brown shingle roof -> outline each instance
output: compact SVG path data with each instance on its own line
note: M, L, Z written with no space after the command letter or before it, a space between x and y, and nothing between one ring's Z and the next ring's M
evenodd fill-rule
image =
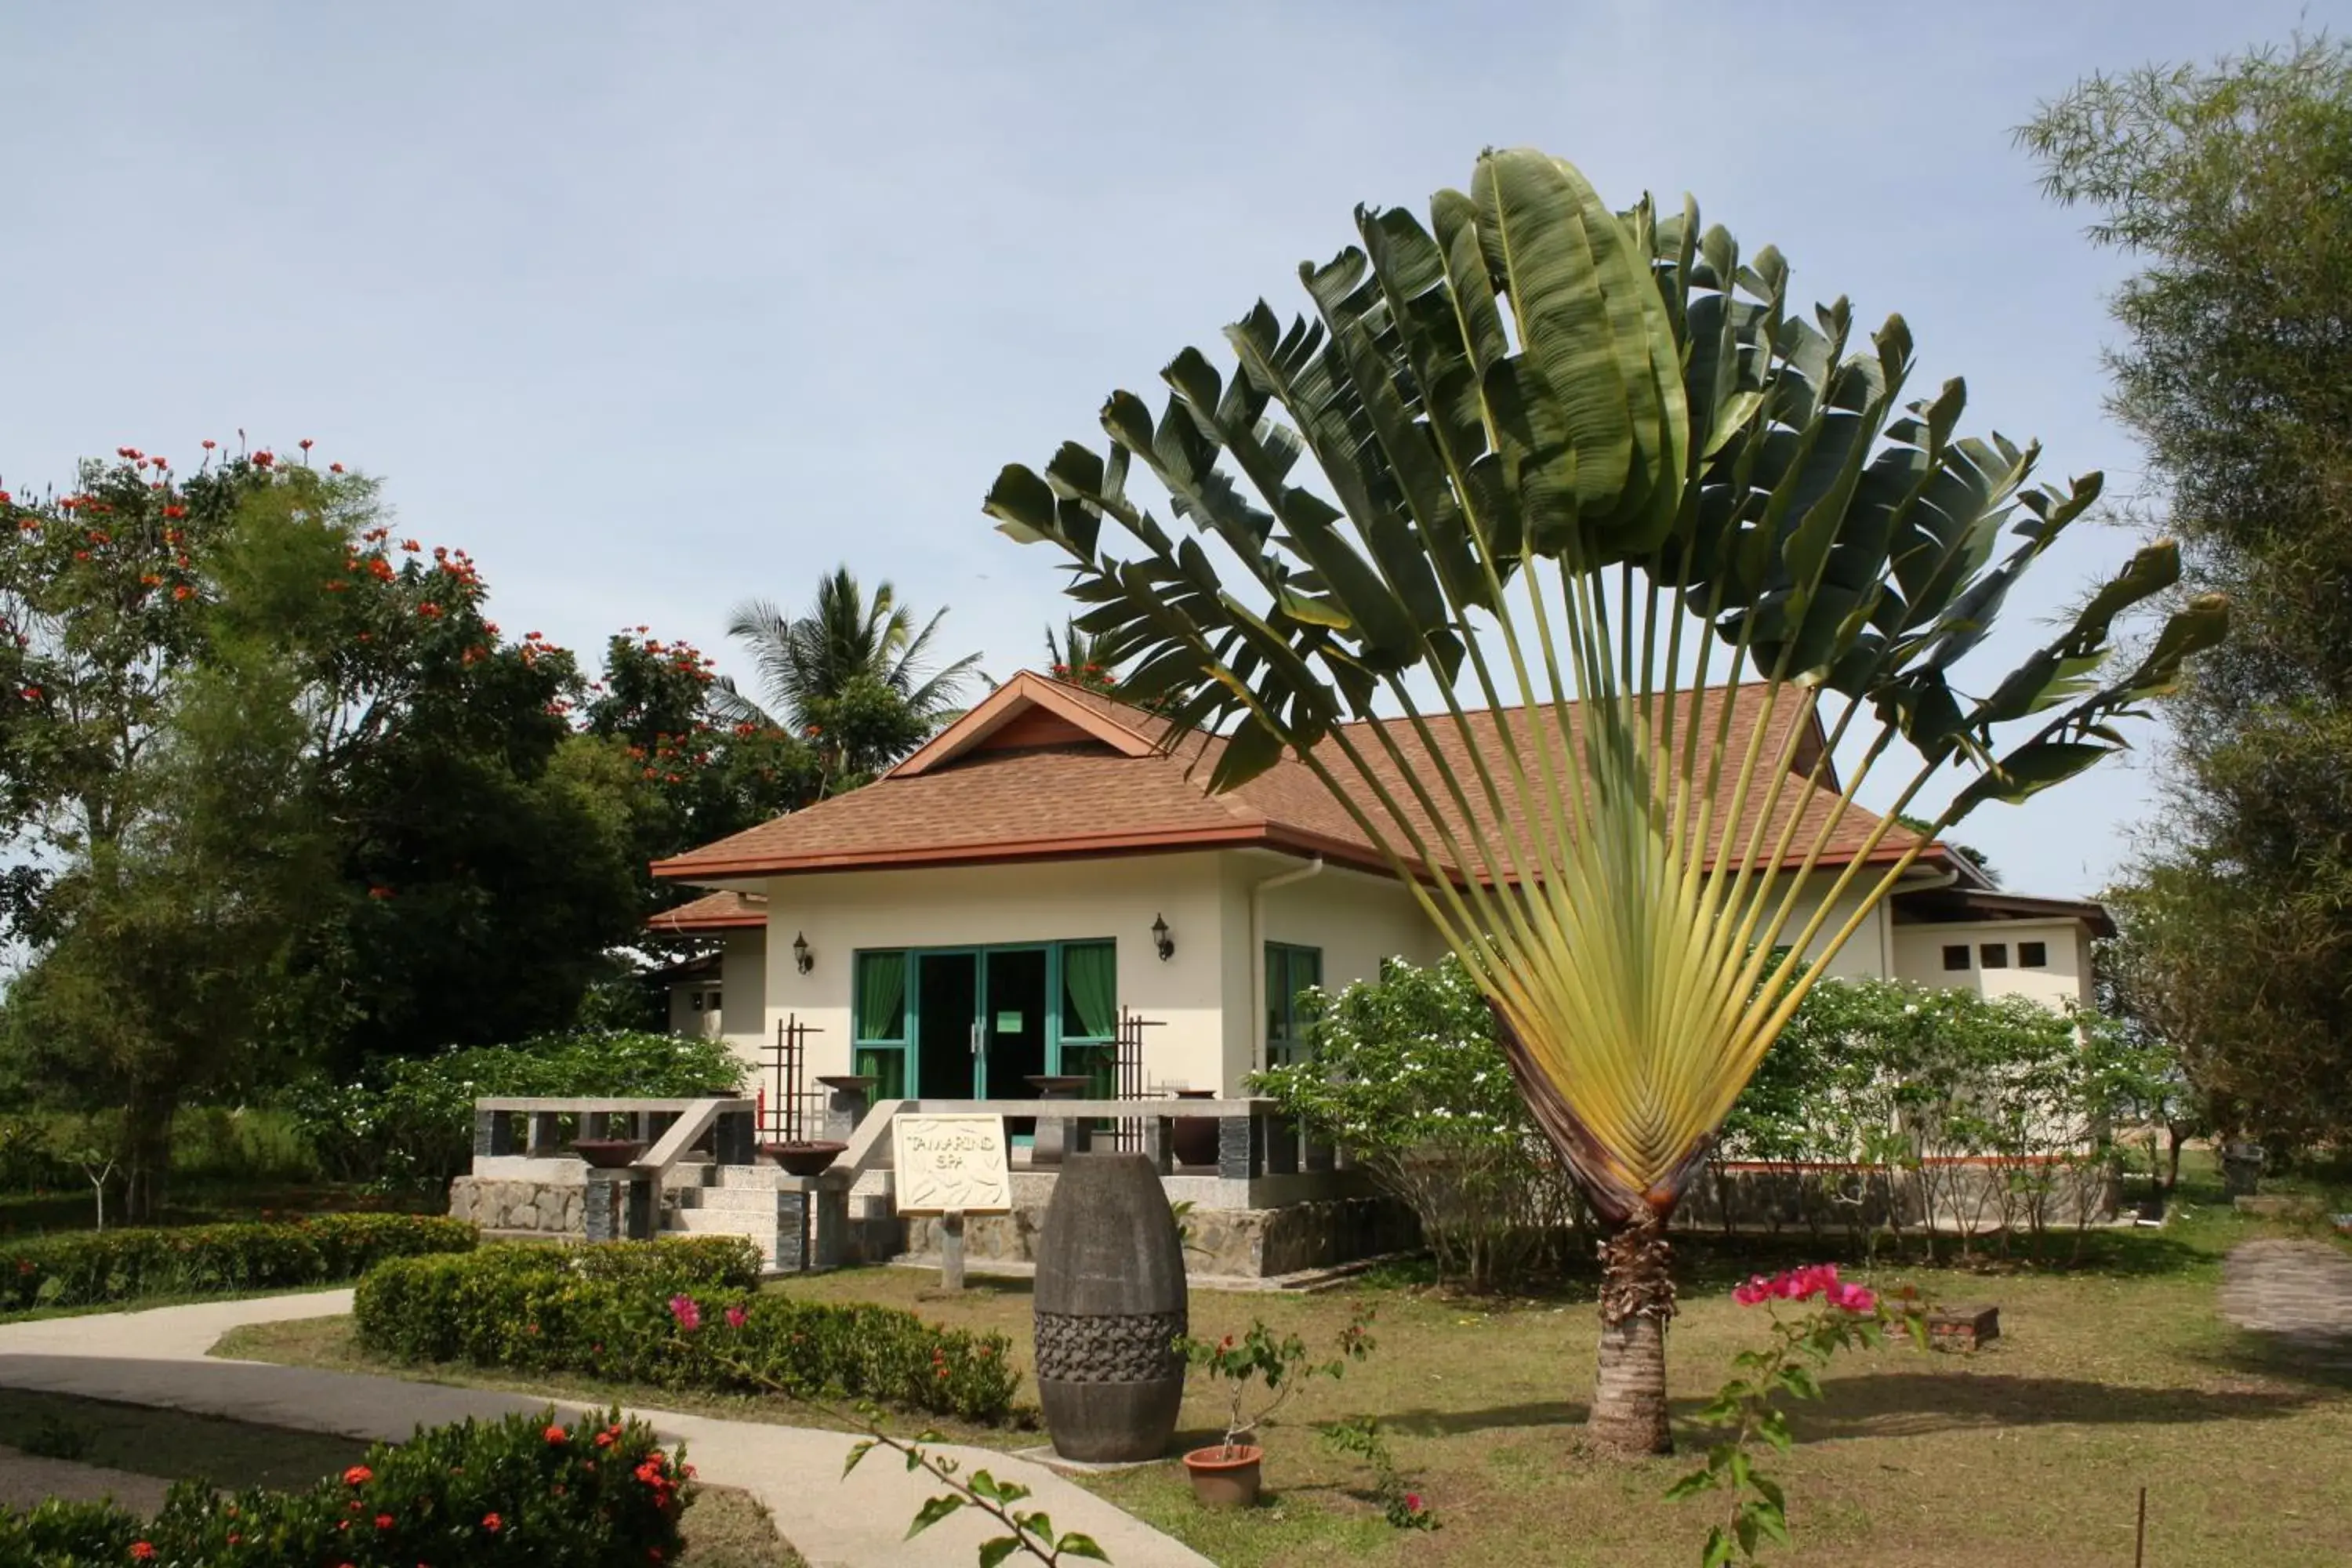
M656 865L657 875L688 879L1227 847L1265 847L1384 870L1388 863L1361 826L1306 764L1289 756L1233 793L1212 796L1204 787L1222 739L1191 738L1170 752L1137 748L1135 737L1155 738L1165 728L1149 713L1097 694L1023 674L877 783ZM1526 831L1515 787L1496 772L1504 811L1497 815L1479 778L1473 751L1498 768L1496 737L1507 722L1532 756L1534 734L1558 729L1546 710L1538 722L1524 709L1470 714L1466 739L1449 718L1430 722L1437 765L1457 781L1472 809L1465 816L1443 784L1430 786L1441 819L1474 825L1489 837L1507 879L1512 865L1496 835L1497 822ZM1448 874L1461 874L1408 788L1401 761L1426 781L1430 751L1407 722L1391 719L1349 725L1340 742L1363 750L1410 826L1426 837ZM988 743L1013 710L1040 702L1101 732L1102 742L1004 749ZM1794 843L1801 848L1830 809L1835 796L1791 779L1759 844L1768 852L1792 813L1802 813ZM1730 774L1766 711L1766 687L1732 689ZM1846 816L1822 860L1841 865L1860 850L1878 819L1857 806ZM1794 698L1783 697L1764 740L1769 755L1799 717ZM1762 818L1765 791L1751 790L1736 850ZM1877 851L1889 859L1916 840L1897 826ZM1392 825L1369 791L1357 801L1385 833ZM1699 749L1696 775L1703 783L1714 753L1710 743ZM1554 732L1554 753L1566 777L1565 751ZM1470 866L1482 877L1488 869L1471 850ZM1703 695L1709 707L1726 695L1720 688Z
M680 934L748 927L764 927L767 920L767 901L763 897L730 890L710 893L649 917L646 923L650 931L667 934Z

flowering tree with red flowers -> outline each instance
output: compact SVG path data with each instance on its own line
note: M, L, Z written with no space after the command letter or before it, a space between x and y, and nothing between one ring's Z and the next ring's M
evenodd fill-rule
M824 760L811 743L777 723L745 716L709 656L688 643L665 641L641 626L613 636L606 644L603 673L583 710L585 735L618 754L621 774L642 786L635 818L640 894L646 915L690 895L674 884L656 882L645 868L651 862L729 836L812 803L824 791Z
M37 941L47 932L41 895L62 859L114 842L131 814L131 773L166 718L173 673L197 656L205 641L204 594L210 561L247 496L313 477L286 472L267 451L218 461L212 451L184 474L167 458L124 446L110 463L86 463L70 489L31 493L0 480L0 838L12 858L0 931Z
M16 865L8 919L33 955L10 1000L6 1072L18 1089L127 1110L124 1154L134 1216L159 1202L171 1111L184 1096L277 1076L281 1066L515 1038L564 1025L638 917L626 800L572 748L584 686L573 658L536 634L510 639L486 617L483 579L465 552L393 535L369 479L260 451L205 459L183 479L170 463L125 447L111 464L88 466L72 491L0 500L0 838Z

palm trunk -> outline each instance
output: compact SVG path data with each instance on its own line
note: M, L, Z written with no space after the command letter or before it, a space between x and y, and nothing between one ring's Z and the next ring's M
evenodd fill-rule
M1665 1377L1665 1328L1675 1310L1675 1294L1669 1269L1670 1249L1660 1218L1645 1214L1608 1237L1601 1245L1601 1329L1594 1394L1587 1426L1595 1447L1618 1457L1638 1457L1672 1452Z

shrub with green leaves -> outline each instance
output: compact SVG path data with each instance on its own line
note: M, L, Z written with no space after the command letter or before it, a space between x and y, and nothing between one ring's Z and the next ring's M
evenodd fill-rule
M0 1506L0 1568L50 1568L60 1563L177 1565L181 1568L275 1568L299 1563L343 1564L345 1568L474 1568L478 1564L562 1564L571 1568L635 1568L676 1558L683 1545L678 1520L696 1489L682 1450L665 1451L651 1427L614 1412L562 1422L551 1411L421 1431L406 1443L373 1447L361 1463L299 1493L251 1489L223 1495L192 1481L178 1484L152 1521L109 1502L47 1501L24 1512Z
M1482 1290L1507 1286L1542 1259L1552 1240L1581 1214L1570 1184L1549 1144L1535 1128L1494 1030L1490 1006L1458 959L1449 955L1427 968L1389 959L1377 981L1354 984L1335 994L1310 993L1311 1044L1307 1058L1253 1076L1252 1090L1274 1099L1320 1135L1346 1148L1377 1182L1412 1209L1444 1278Z
M157 1296L219 1293L330 1284L354 1279L387 1259L469 1252L479 1237L472 1224L437 1215L356 1213L320 1215L295 1220L63 1234L0 1243L0 1311L97 1305Z
M390 1189L436 1189L471 1166L473 1101L486 1096L682 1098L736 1094L741 1088L745 1066L722 1038L607 1029L543 1037L510 1045L455 1049L428 1058L385 1060L349 1085L311 1085L296 1091L292 1103L301 1130L331 1175Z
M361 1343L372 1353L402 1363L457 1363L520 1371L577 1373L619 1382L719 1393L755 1393L774 1385L809 1395L833 1394L991 1425L1011 1417L1019 1381L1006 1336L940 1328L897 1308L804 1302L753 1289L757 1271L705 1246L736 1238L698 1238L566 1248L492 1246L466 1258L413 1259L385 1265L361 1281L353 1317ZM677 1300L738 1331L727 1337L730 1362L709 1338L678 1334Z

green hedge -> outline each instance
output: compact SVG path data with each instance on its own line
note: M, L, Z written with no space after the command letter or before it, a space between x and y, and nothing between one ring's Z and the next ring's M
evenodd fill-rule
M290 1564L342 1564L346 1568L471 1568L477 1564L634 1568L676 1559L682 1545L678 1519L694 1490L683 1450L666 1452L648 1426L611 1414L560 1426L552 1411L422 1431L405 1444L374 1447L360 1465L299 1493L250 1489L225 1496L191 1481L176 1485L152 1522L110 1503L46 1502L24 1513L0 1506L0 1568L56 1568L58 1564L152 1564L154 1568L279 1568Z
M387 1060L374 1064L361 1080L344 1085L310 1084L289 1096L297 1126L334 1178L402 1190L436 1190L471 1168L474 1100L489 1096L678 1098L734 1095L740 1089L745 1067L724 1038L619 1030L592 1030L535 1038L509 1045L460 1048L427 1058Z
M0 1313L34 1308L96 1305L162 1295L217 1293L324 1284L354 1279L385 1259L471 1251L478 1242L476 1226L446 1216L361 1213L321 1215L288 1222L262 1222L63 1234L0 1243Z
M376 1354L404 1363L456 1362L511 1370L585 1373L610 1380L720 1393L761 1393L769 1380L806 1394L839 1394L990 1425L1011 1418L1019 1380L1005 1335L941 1329L897 1308L803 1302L751 1289L756 1273L710 1268L697 1279L687 1250L719 1237L663 1242L566 1249L489 1246L468 1257L408 1259L373 1269L357 1289L354 1320L361 1343ZM702 1328L682 1332L670 1303L680 1296L695 1302ZM741 1310L740 1325L730 1321L730 1308ZM748 1375L738 1359L765 1376Z

